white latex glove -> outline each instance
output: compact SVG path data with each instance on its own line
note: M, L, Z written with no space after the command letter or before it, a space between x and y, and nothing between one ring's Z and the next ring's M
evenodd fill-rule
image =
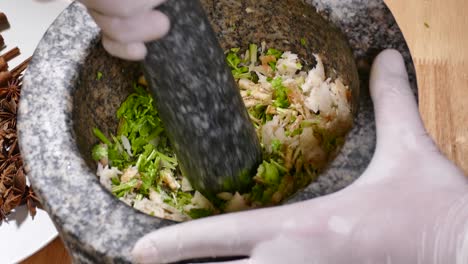
M227 263L276 264L295 263L314 264L346 263L351 264L381 263L414 264L420 263L429 264L468 264L468 181L460 170L440 154L424 129L413 94L410 89L403 59L397 51L388 50L379 55L374 63L370 86L376 114L377 136L377 146L375 155L368 168L358 180L346 189L330 195L291 205L212 217L163 228L144 237L136 245L133 252L134 259L140 263L165 263L187 259L220 256L250 256L246 259Z
M102 30L103 34L102 42L105 49L112 55L129 60L143 60L147 52L144 42L155 40L161 38L169 31L170 23L168 17L159 11L152 9L166 1L164 0L78 0L87 7L90 14Z

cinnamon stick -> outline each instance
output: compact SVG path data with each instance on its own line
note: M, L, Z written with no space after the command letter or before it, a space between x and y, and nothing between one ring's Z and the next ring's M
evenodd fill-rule
M17 66L13 69L12 68L11 72L13 78L18 78L21 74L27 67L32 58L33 57L30 57L24 61Z
M0 72L0 86L2 87L7 85L8 83L13 77L11 73L12 72L6 71L2 71L4 72Z
M21 54L19 49L20 48L16 47L12 49L7 52L3 55L1 57L5 59L7 61L9 61L14 58Z
M0 57L0 71L7 71L9 66L7 61L3 58Z
M20 55L20 51L18 47L15 47L0 57L0 71L4 71L8 70L8 61Z
M2 87L6 85L11 81L14 79L19 78L21 74L27 67L32 58L33 57L30 57L24 61L10 71L6 71L0 72L0 87Z

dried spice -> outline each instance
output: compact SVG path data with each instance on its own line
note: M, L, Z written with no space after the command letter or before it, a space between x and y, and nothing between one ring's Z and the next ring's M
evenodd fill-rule
M4 40L2 35L0 33L0 49L4 47Z
M17 103L17 100L19 99L19 93L18 96L13 97L9 97L13 99L9 99L0 101L0 128L6 129L11 128L9 129L14 129L16 126ZM18 98L18 99L15 100L14 98ZM0 93L1 95L1 90Z
M19 151L16 127L16 117L21 88L21 76L9 82L8 86L0 89L0 221L5 220L8 214L19 205L26 204L32 217L36 215L36 207L40 204L38 199L30 186L27 186L23 162Z
M0 222L6 221L9 214L18 206L26 204L33 219L36 213L36 208L40 206L40 201L33 191L32 187L27 185L26 177L22 159L19 151L17 133L17 113L22 83L22 74L28 65L30 58L23 62L12 70L8 72L8 61L20 54L19 48L15 48L0 56ZM0 12L0 24L7 23L6 16ZM3 45L0 45L1 50Z

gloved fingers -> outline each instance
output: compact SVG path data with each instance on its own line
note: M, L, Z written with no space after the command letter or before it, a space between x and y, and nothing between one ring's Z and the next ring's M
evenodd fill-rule
M158 263L169 263L183 260L212 257L248 256L255 244L259 241L272 234L277 230L276 225L272 223L271 219L267 219L264 212L258 211L234 214L230 214L193 221L161 229L147 235L137 242L132 253L135 260L139 263L148 263L147 260L158 260Z
M326 209L320 205L327 202L318 197L319 203L312 201L304 202L277 208L261 209L245 212L224 215L183 223L158 230L145 236L136 243L132 253L136 261L140 263L146 263L151 260L158 260L158 263L169 263L184 260L211 257L249 256L254 247L261 242L272 239L278 232L297 233L304 234L303 229L312 232L321 229L324 225L322 220L326 219ZM314 207L318 213L312 218L307 212L311 211ZM296 215L292 220L290 215Z
M256 264L281 264L285 263L304 264L313 264L311 263L324 264L352 263L350 254L346 254L346 247L354 247L349 242L349 237L345 235L338 235L324 231L313 235L280 235L271 240L259 244L252 252L251 257L252 262Z
M102 13L108 16L127 17L138 15L142 12L150 10L160 5L167 0L78 0L90 9L92 9L96 12Z
M426 131L419 113L417 104L410 86L403 58L399 52L394 50L385 50L375 59L372 69L370 88L375 110L377 135L377 146L375 154L368 168L353 186L372 183L388 178L400 180L402 175L408 181L408 176L413 175L411 183L416 184L433 182L438 179L452 181L453 178L442 177L438 175L446 174L449 170L459 173L457 168L443 157ZM416 189L417 185L410 187Z
M146 42L161 38L169 31L170 26L170 22L168 17L159 11L148 11L131 17L123 18L109 16L98 13L90 9L89 11L96 23L100 26L105 35L109 38L122 43L142 42Z
M396 154L393 150L398 150L419 149L422 147L433 147L432 142L428 137L419 113L417 104L409 83L408 76L403 58L399 52L395 50L385 50L375 60L372 69L370 84L370 90L374 105L376 118L377 136L377 149L383 152Z
M127 60L135 61L139 61L144 59L147 53L147 49L143 42L138 42L125 44L123 43L117 42L104 36L103 35L102 42L104 47L108 53L114 56Z
M247 258L245 259L230 261L215 262L205 263L207 264L256 264L256 262L251 259Z

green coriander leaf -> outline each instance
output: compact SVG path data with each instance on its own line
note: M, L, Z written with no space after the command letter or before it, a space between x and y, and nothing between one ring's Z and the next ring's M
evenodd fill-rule
M269 62L268 64L273 71L274 72L276 72L277 68L277 62Z
M128 182L124 183L123 183L117 186L112 187L112 193L114 193L115 194L124 192L124 193L128 192L137 187L138 183L138 181L137 179L133 179Z
M257 55L258 51L258 46L254 44L250 44L249 46L250 62L251 64L255 64L257 63L258 53Z
M120 181L118 177L112 177L111 180L112 184L115 185L120 185Z
M261 184L257 184L252 188L251 195L251 199L254 201L261 202L263 195L264 190L265 190L264 186L260 185Z
M281 173L287 173L288 171L285 167L276 161L272 159L273 160L270 160L271 163L276 166Z
M176 196L178 205L178 207L182 209L185 206L191 204L191 200L192 200L193 196L192 194L180 191L178 191Z
M264 161L263 164L265 168L265 172L264 177L265 182L270 185L275 185L279 184L280 180L281 180L279 172L277 167L273 164Z
M97 128L94 128L93 131L94 135L105 144L109 146L113 144L107 139L107 138L102 131Z
M102 159L104 159L108 157L108 149L107 145L101 144L97 144L99 145L95 145L92 150L92 156L93 160L98 161Z
M272 55L276 57L276 59L279 59L283 54L283 52L276 49L274 49L270 48L269 50L268 48L266 55Z
M235 53L233 52L229 52L226 58L226 59L230 68L234 70L238 68L238 66L241 62L241 60L239 56Z
M207 217L213 215L213 211L208 209L204 209L194 208L189 211L188 214L192 219L197 219Z
M273 141L272 139L271 146L273 152L277 152L281 150L282 144L280 140L276 139L274 139Z
M249 114L256 119L261 120L263 125L265 122L266 124L266 116L265 112L268 106L259 104L253 107L248 110Z
M261 202L266 205L271 203L273 195L277 190L277 187L268 187L263 193L262 197Z
M274 106L281 108L286 108L290 106L290 103L287 94L287 88L283 85L283 81L281 77L278 77L271 81L271 83L275 93L273 94L274 100Z

